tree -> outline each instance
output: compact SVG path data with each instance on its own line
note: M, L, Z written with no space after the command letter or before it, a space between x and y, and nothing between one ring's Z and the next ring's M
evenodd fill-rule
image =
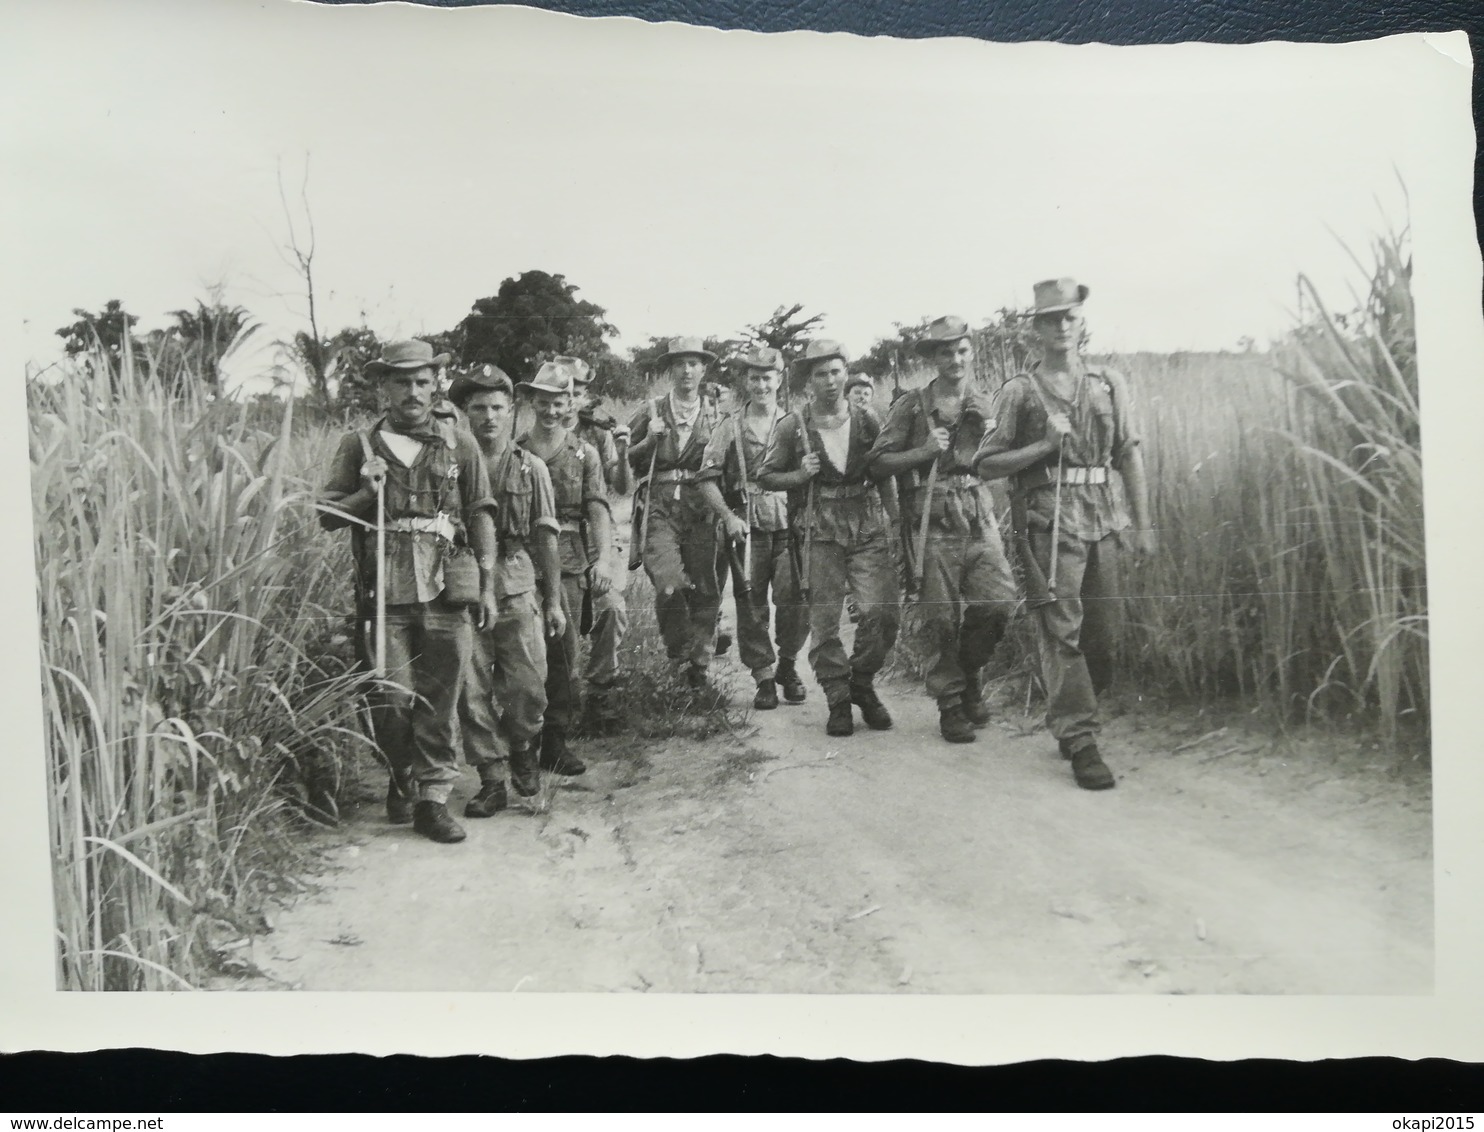
M321 335L317 319L317 300L314 277L314 260L316 252L316 236L308 195L309 159L306 153L300 196L304 220L302 233L296 226L284 187L280 168L278 182L287 230L287 249L279 248L281 258L301 279L305 296L308 330L296 332L290 345L293 352L303 366L313 396L322 408L329 409L331 402L330 381L333 358L331 345Z
M497 365L517 381L528 380L543 361L557 354L575 355L592 363L609 353L606 340L617 335L617 329L605 321L605 308L576 297L578 289L561 275L532 270L503 281L495 295L476 300L470 313L456 327L459 359L466 365L489 363Z
M100 346L109 366L111 379L116 381L121 371L125 351L136 352L140 345L131 333L139 317L126 313L120 300L110 298L101 311L95 313L79 308L72 310L76 320L72 325L57 329L55 333L64 340L64 350L68 357L76 357Z
M805 343L823 329L826 315L822 313L802 316L803 303L795 303L790 306L780 305L767 320L744 328L743 334L746 346L767 346L781 351L789 364L802 354Z
M179 364L212 388L219 388L221 379L220 366L223 357L240 335L253 333L257 328L247 310L239 306L226 306L216 299L210 304L197 298L195 310L178 310L170 312L176 323L165 332L179 343Z
M334 378L336 406L342 410L373 412L379 408L378 385L366 376L365 368L368 363L381 355L382 344L377 335L365 325L340 329L326 344L329 357L328 374Z

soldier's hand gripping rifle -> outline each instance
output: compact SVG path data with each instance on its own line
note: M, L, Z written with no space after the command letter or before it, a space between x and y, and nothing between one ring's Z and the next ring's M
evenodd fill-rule
M644 479L635 489L631 527L631 541L628 568L633 571L642 564L645 551L647 547L653 485L658 453L662 438L654 436L652 426L655 419L654 401L649 402L649 425L646 429L646 440L653 440L653 447L647 473ZM636 521L638 525L638 538L633 538L633 525Z
M812 555L815 476L810 476L806 489L806 501L804 515L804 531L802 556L798 586L801 603L807 605L810 600L811 563ZM805 456L811 455L808 422L803 412L798 415L801 443Z
M734 415L734 436L736 447L743 506L743 519L747 527L744 543L740 578L734 578L734 587L738 594L750 593L752 568L753 497L749 486L745 446L742 430L742 410Z

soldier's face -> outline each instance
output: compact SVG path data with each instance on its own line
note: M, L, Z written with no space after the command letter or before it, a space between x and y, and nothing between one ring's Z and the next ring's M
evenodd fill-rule
M571 408L571 395L566 393L553 393L537 390L533 392L533 408L537 420L546 430L562 427Z
M841 358L830 358L814 363L809 372L810 391L815 399L825 403L837 401L842 395L848 376L846 364Z
M388 416L397 424L404 427L416 427L425 423L430 415L437 388L437 370L430 366L408 371L394 371L382 379L381 387L383 400Z
M781 371L774 369L749 368L747 372L746 383L749 395L756 399L765 399L776 394L781 378Z
M847 396L849 401L854 405L864 408L870 408L874 398L874 388L869 385L857 385L850 390Z
M706 364L704 359L695 355L684 355L671 361L668 371L673 390L685 400L693 399L705 374Z
M1076 348L1080 340L1083 324L1081 307L1074 307L1066 311L1037 315L1033 321L1033 328L1042 347L1056 352L1070 352Z
M476 394L470 398L464 409L471 431L478 441L485 442L500 438L508 429L512 406L510 397L501 390Z
M940 376L954 380L960 380L968 374L973 361L973 347L968 338L953 342L939 343L932 355Z

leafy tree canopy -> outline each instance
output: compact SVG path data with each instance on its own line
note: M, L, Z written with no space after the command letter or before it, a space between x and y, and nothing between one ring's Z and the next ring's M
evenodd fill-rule
M605 308L576 296L579 289L562 275L533 270L503 281L495 295L475 300L472 311L456 327L459 359L466 365L493 363L517 381L528 380L543 361L557 354L573 355L592 362L607 353L607 340L618 333L605 319Z

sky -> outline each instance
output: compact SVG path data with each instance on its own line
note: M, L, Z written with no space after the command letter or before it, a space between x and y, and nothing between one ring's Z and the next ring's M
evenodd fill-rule
M0 51L0 196L5 217L0 362L13 371L54 360L73 309L120 298L148 330L216 285L265 324L264 342L303 327L302 283L282 257L288 229L280 182L302 232L302 182L315 227L318 316L325 331L364 321L383 337L447 330L505 278L533 268L562 274L605 309L628 347L657 334L731 335L787 302L826 314L825 330L860 355L898 323L951 312L976 321L1027 302L1036 279L1073 274L1092 288L1085 313L1098 351L1220 349L1279 336L1291 322L1297 273L1308 273L1335 307L1347 307L1360 276L1344 245L1362 255L1374 232L1408 221L1402 182L1430 150L1412 95L1427 78L1427 45L1370 66L1368 45L1148 48L887 40L807 33L772 36L503 8L453 10L185 0L18 0Z

